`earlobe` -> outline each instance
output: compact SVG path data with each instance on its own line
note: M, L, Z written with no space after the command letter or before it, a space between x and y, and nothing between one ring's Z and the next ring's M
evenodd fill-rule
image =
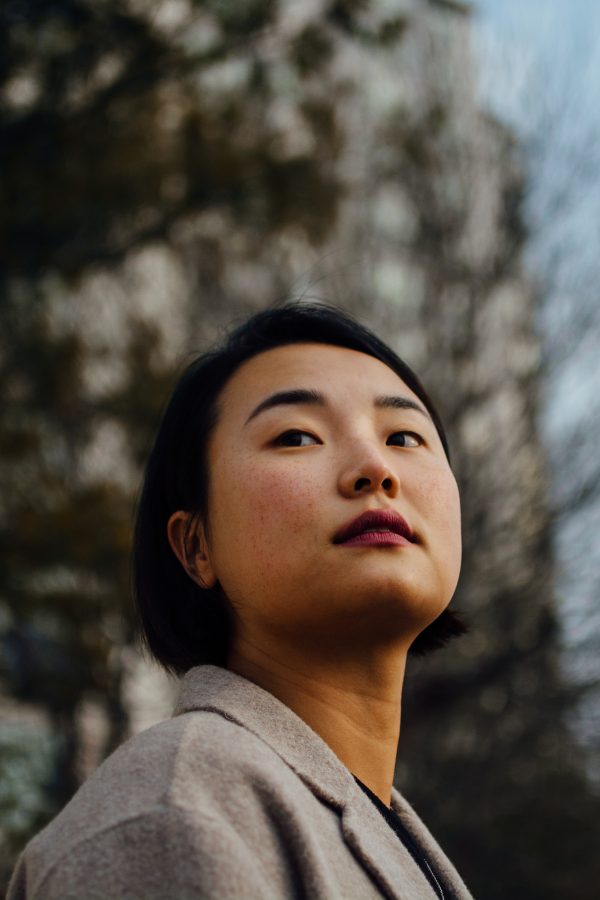
M195 521L188 535L188 530L192 513L180 510L172 514L167 525L168 540L174 553L190 578L203 588L213 588L217 581L208 551L204 528L200 521Z

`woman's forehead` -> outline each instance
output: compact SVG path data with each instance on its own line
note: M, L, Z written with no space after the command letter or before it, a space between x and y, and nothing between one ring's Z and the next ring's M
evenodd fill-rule
M383 362L367 354L347 348L323 344L298 343L282 346L264 351L243 363L233 375L223 390L220 405L222 409L243 406L251 406L272 392L291 389L318 389L333 400L341 393L347 395L349 387L358 393L356 397L396 392L416 400L416 396L393 370Z

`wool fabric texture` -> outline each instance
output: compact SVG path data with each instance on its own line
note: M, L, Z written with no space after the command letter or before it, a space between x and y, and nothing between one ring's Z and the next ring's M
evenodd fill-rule
M228 670L202 665L187 672L173 717L127 741L89 778L59 815L27 845L14 872L6 900L236 900L433 900L436 894L402 843L329 746L292 711L266 691ZM461 878L409 804L393 789L392 806L433 869L447 900L473 900Z

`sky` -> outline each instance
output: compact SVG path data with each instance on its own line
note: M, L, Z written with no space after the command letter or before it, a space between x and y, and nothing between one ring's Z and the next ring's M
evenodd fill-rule
M475 14L474 18L475 34L485 88L497 104L510 114L512 106L518 106L534 87L523 82L523 75L534 67L542 68L548 81L545 86L547 91L577 92L577 103L583 105L598 105L598 77L600 73L600 3L596 0L474 0ZM510 59L511 77L494 78L494 70ZM580 91L584 86L597 89Z
M529 21L533 23L548 22L570 22L573 29L584 35L587 29L587 24L592 16L597 18L597 0L474 0L474 5L478 19L489 23L496 29L506 29L511 30L520 22ZM559 39L561 34L556 34Z

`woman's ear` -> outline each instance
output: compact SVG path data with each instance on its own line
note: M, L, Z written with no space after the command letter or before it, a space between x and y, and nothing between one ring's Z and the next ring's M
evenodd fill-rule
M212 588L217 583L217 578L213 568L208 550L204 526L201 522L197 520L194 527L188 532L190 520L194 514L186 511L177 511L170 517L167 528L168 539L172 549L190 578L203 588Z

